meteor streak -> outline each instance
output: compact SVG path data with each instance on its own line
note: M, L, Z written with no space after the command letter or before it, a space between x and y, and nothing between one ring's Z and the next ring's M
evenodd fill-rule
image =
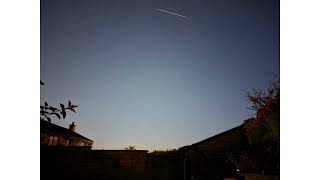
M187 19L190 19L186 16L182 15L172 12L161 9L156 9L156 10L166 13L180 17Z

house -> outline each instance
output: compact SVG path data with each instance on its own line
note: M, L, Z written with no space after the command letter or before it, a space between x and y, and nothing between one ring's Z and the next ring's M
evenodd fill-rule
M54 124L43 120L40 120L40 144L44 146L76 146L91 147L93 143L93 141L75 132L75 128L76 126L73 121L72 124L70 124L68 129Z
M201 179L205 178L212 179L222 179L226 177L237 177L239 174L238 169L229 161L231 153L236 152L246 148L247 144L244 132L244 127L245 126L241 125L236 127L193 144L188 146L185 146L179 149L180 155L184 160L184 179Z
M251 118L246 120L241 125L188 146L184 146L178 150L179 156L183 158L184 168L184 179L222 179L226 178L247 179L279 179L279 161L280 163L279 152L277 149L279 146L277 139L266 139L266 134L270 133L277 134L277 130L271 131L266 131L264 126L258 127L256 118ZM256 141L250 141L252 135ZM274 127L278 127L276 121ZM280 120L275 118L275 120ZM277 136L272 136L273 138Z

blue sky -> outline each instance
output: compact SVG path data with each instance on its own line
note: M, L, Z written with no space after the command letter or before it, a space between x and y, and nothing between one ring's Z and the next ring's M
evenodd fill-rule
M279 75L279 0L231 0L203 1L187 0L183 1L169 0L106 1L98 0L59 0L53 1L41 0L41 79L47 84L41 88L41 101L47 101L53 105L70 100L79 107L76 114L68 114L67 120L53 120L57 124L66 126L73 121L77 124L76 131L94 140L94 148L120 149L132 143L139 149L157 149L176 148L196 142L239 125L252 114L247 108L245 92L253 88L265 88L275 75ZM190 20L158 11L157 8L163 9L187 16Z

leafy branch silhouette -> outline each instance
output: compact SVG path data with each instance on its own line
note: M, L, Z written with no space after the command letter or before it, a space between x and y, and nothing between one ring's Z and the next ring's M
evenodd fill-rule
M279 98L280 96L280 80L278 80L271 82L271 83L267 89L266 91L262 90L252 89L252 92L247 92L247 94L246 95L249 101L250 105L251 106L247 108L250 110L252 110L257 111L266 105L270 100L270 99Z
M61 103L59 103L60 105L60 107L58 108L51 106L46 102L45 101L43 105L40 105L40 120L45 120L51 122L51 118L52 116L56 116L59 119L63 118L64 119L65 119L67 112L67 111L71 111L75 113L76 113L75 108L79 106L75 105L73 105L69 99L67 105L65 105ZM41 81L40 81L40 85L46 85Z

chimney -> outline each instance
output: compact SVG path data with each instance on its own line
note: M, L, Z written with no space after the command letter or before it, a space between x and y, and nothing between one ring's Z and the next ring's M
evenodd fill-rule
M74 131L75 131L76 124L75 126L74 122L71 122L73 123L69 125L69 130Z

